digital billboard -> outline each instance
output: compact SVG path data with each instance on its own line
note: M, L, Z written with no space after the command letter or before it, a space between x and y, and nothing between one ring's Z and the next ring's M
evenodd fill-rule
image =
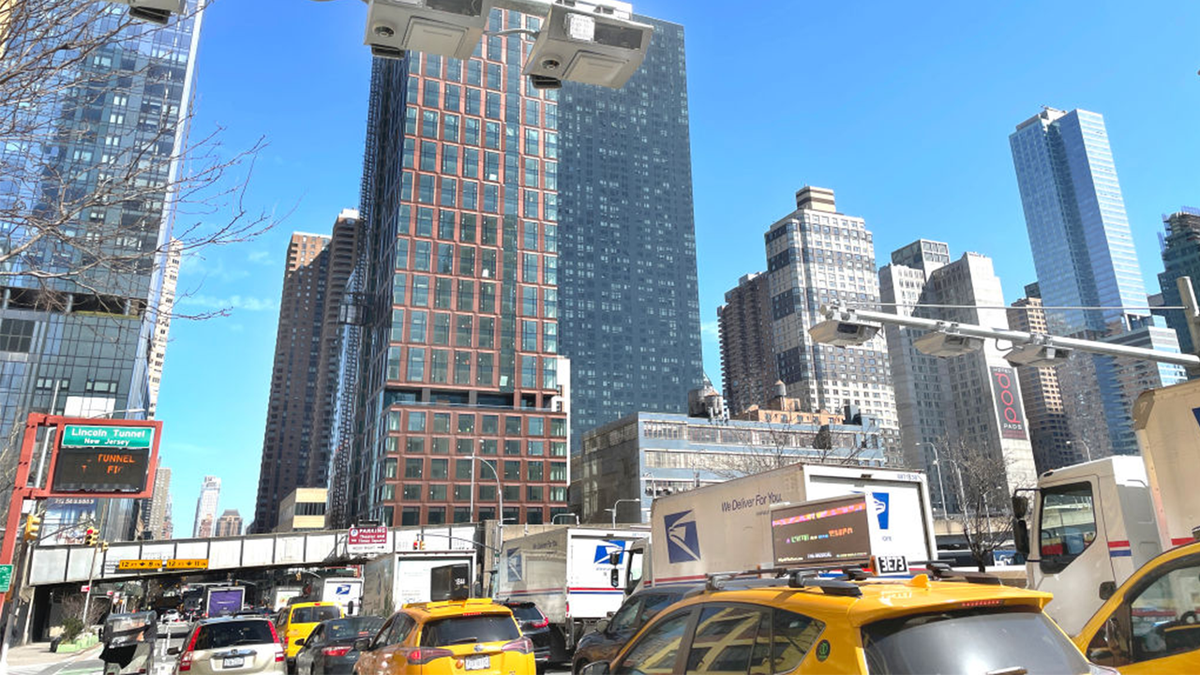
M146 489L154 438L154 428L145 426L64 425L62 429L51 484L52 493L140 493Z
M871 555L870 509L865 495L856 494L772 509L770 516L771 530L775 564L780 567L816 564L847 564L866 561Z

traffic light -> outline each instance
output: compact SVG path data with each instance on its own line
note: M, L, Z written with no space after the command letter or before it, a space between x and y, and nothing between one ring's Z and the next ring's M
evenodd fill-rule
M95 546L98 541L98 536L97 531L93 528L88 528L85 532L83 542L85 546Z
M41 518L33 513L29 513L26 519L23 535L25 541L35 541L39 538L39 534L41 523Z

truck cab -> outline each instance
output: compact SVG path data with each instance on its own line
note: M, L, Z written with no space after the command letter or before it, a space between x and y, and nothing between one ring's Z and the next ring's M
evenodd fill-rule
M1026 556L1029 588L1055 594L1046 610L1069 635L1075 635L1115 588L1162 551L1144 462L1141 457L1115 456L1043 473L1031 497L1020 493L1014 499L1014 513L1025 518L1015 527L1018 550Z

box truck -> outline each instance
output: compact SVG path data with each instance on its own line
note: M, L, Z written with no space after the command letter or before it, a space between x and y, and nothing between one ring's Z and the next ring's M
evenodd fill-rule
M562 644L566 650L572 650L577 640L598 621L607 617L619 608L624 598L625 574L624 557L630 546L648 536L646 531L601 527L563 526L537 534L506 540L501 551L502 558L496 585L496 597L502 601L530 601L537 605L562 637L561 642L554 640L555 646Z
M452 552L402 553L384 554L369 561L365 564L361 593L362 601L361 614L387 617L407 603L445 600L469 597L471 580L475 578L475 555L473 551Z
M888 567L879 572L898 572L908 563L936 559L932 511L925 474L906 470L809 464L794 464L785 467L655 499L652 506L650 539L630 546L625 579L627 593L645 586L700 583L710 574L773 567L773 555L769 515L771 507L855 494L867 496L879 530L874 552L888 561Z
M335 602L342 608L344 613L348 616L360 614L363 595L363 579L353 578L332 577L323 579L319 601L327 602Z
M1146 562L1163 551L1193 541L1192 529L1200 523L1200 410L1200 379L1142 393L1133 408L1134 427L1142 457L1120 456L1087 462L1043 473L1035 490L1018 490L1013 499L1015 517L1014 536L1019 552L1025 555L1030 588L1051 592L1055 597L1045 610L1069 635L1076 635L1112 592Z
M205 616L210 617L215 617L227 615L236 615L243 607L246 589L242 587L227 587L211 586L206 589L205 606Z

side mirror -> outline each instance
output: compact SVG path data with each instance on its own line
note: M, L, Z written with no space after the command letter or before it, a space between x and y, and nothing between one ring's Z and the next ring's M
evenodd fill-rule
M167 650L167 654L173 656L178 655L181 651L179 647L171 647Z
M610 573L610 584L612 588L620 588L620 570L617 568L613 568Z
M302 638L301 638L294 641L294 644L299 646L303 646L306 644L306 640Z
M1028 557L1030 550L1030 546L1028 526L1024 519L1015 518L1013 524L1013 535L1015 548L1020 555L1024 557Z
M580 675L608 675L610 671L609 663L604 661L598 661L589 664L583 668Z
M1107 600L1115 594L1116 588L1116 583L1113 581L1105 581L1100 584L1099 589L1099 597L1102 601Z
M599 620L596 625L596 631L602 633L606 632L610 622L609 618L605 618Z
M1019 495L1013 495L1012 500L1012 510L1016 519L1024 519L1028 513L1028 501L1027 497Z
M355 640L353 644L354 650L361 652L365 652L370 650L371 638L367 637L363 637Z
M613 566L619 566L621 559L621 551L614 551L609 553L608 560L609 564Z

